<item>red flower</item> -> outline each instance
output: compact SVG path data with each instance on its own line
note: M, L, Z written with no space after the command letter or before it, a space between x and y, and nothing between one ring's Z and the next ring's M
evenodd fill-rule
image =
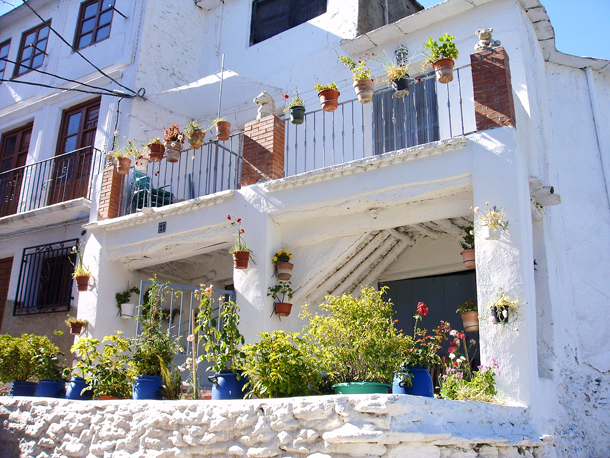
M284 98L287 99L289 99L289 95L288 94L284 94Z
M457 346L450 345L448 349L448 353L455 353L457 349Z
M422 81L420 77L418 77L417 80L417 82L421 82Z
M376 54L373 53L370 55L374 56Z
M374 78L371 78L371 81L374 82Z
M242 227L242 229L240 229L240 233L242 234L246 232L245 231Z
M423 317L427 315L428 313L428 306L426 306L423 302L419 302L418 304L416 313L421 316Z
M227 220L231 220L231 216L229 215L227 215Z
M464 333L458 332L456 336L457 337L460 339L464 340L466 339L466 335Z
M239 223L241 223L241 218L238 218L237 221Z

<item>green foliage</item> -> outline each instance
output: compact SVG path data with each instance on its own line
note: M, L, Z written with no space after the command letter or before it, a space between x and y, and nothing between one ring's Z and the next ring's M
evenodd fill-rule
M280 281L274 286L268 288L268 292L267 296L273 297L273 299L279 302L286 302L285 298L286 299L291 299L293 296L293 291L291 287L291 283L288 281Z
M131 294L133 294L131 293L140 294L140 289L136 286L132 287L132 288L125 291L121 292L115 294L115 297L119 311L120 311L121 307L121 305L129 302Z
M470 400L500 403L497 397L496 383L495 380L497 365L494 361L493 367L485 366L480 366L478 370L471 373L451 368L447 368L445 373L440 380L441 385L440 389L440 393L443 398L455 400Z
M115 331L115 335L105 336L102 341L104 345L102 352L98 357L92 378L87 380L93 387L94 396L98 397L102 395L112 396L122 398L130 398L132 393L133 385L133 374L129 366L129 355L131 348L130 341L120 336L123 332Z
M6 334L0 335L0 382L5 383L11 381L23 381L34 380L41 375L51 374L50 378L60 375L61 369L59 365L59 356L63 355L55 345L45 336L39 336L32 334L23 334L19 337L14 337ZM40 361L38 358L39 353L42 355ZM45 363L44 367L40 366L41 362ZM57 364L57 374L54 370Z
M475 247L474 226L466 226L461 228L464 232L463 238L460 242L460 247L464 250L474 249Z
M81 324L84 328L88 327L89 323L87 320L79 319L75 317L69 317L69 318L65 320L66 325L70 327L74 324Z
M315 85L314 88L316 91L320 92L324 90L330 89L338 91L338 87L336 83L334 82L333 82L328 85L324 85L318 84Z
M344 55L341 55L337 58L352 71L352 77L354 81L371 78L371 70L367 67L367 62L363 59L359 59L358 62L355 61L351 58Z
M454 43L455 37L447 33L435 40L430 36L424 45L427 51L424 65L431 64L441 59L445 58L454 60L458 58L459 52Z
M260 333L261 341L252 345L246 345L243 350L245 354L244 373L249 379L245 387L249 390L247 397L256 396L260 398L298 396L312 394L319 394L318 388L322 381L317 362L317 351L316 347L301 337L300 333L287 333L283 331L275 331L271 333Z
M77 355L80 359L74 365L74 373L80 373L80 377L81 377L87 380L94 374L96 361L100 355L97 349L99 343L99 339L85 337L79 339L71 348L71 352Z
M456 313L464 313L470 311L478 311L478 307L477 306L473 301L472 299L468 299L467 301L460 305L456 311Z
M65 354L59 350L58 346L54 344L51 340L46 340L42 339L35 355L35 361L37 368L37 375L39 379L50 379L56 381L63 379L63 375L67 368L63 360ZM62 336L64 332L60 331L54 331L54 336Z
M163 381L165 399L170 400L178 400L182 398L182 376L180 371L175 366L169 367L160 359L161 373Z
M387 288L377 291L370 287L364 287L358 299L347 293L341 296L327 296L324 303L319 305L325 314L311 313L307 304L304 308L301 317L310 320L304 329L306 336L319 350L319 357L321 368L328 373L333 383L352 382L369 382L391 383L394 372L402 362L401 354L409 339L399 333L392 318L392 303L381 298Z

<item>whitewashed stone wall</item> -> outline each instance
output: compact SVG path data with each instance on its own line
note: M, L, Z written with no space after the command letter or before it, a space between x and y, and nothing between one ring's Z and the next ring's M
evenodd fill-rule
M0 402L0 449L4 458L31 457L144 457L149 458L199 456L230 457L308 457L312 458L371 457L398 458L484 457L505 458L555 456L551 446L539 440L531 428L527 409L520 407L504 407L485 403L449 401L400 395L361 395L357 396L326 396L265 400L231 401L95 401L89 402L36 398L3 398Z

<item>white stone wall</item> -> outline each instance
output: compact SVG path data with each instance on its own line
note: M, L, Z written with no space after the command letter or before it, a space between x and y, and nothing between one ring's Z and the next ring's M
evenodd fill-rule
M31 457L76 457L150 458L195 456L234 457L288 457L333 458L362 457L457 458L492 457L496 458L555 457L551 438L539 439L530 426L527 408L503 407L487 403L450 401L402 395L359 395L354 396L324 396L263 400L233 401L103 401L90 402L31 398L3 398L0 402L0 444L4 458Z

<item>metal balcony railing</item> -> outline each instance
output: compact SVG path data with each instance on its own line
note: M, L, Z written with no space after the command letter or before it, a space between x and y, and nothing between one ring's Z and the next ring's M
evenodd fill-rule
M0 172L0 217L22 213L58 203L80 198L91 198L93 178L103 169L105 158L103 152L91 147L86 147L44 160L6 171Z

